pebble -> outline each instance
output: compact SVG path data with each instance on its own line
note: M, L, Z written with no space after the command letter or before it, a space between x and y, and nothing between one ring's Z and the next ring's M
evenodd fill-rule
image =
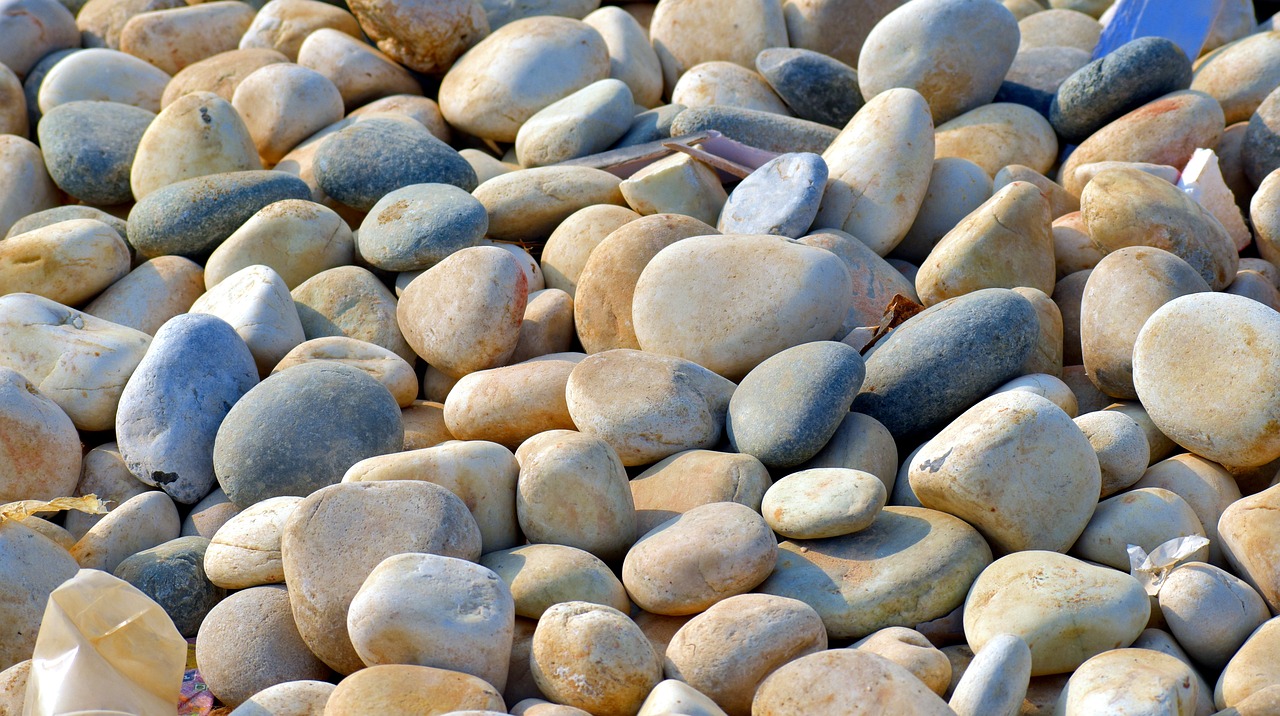
M1093 516L1072 549L1074 555L1118 569L1130 567L1130 558L1126 548L1130 545L1136 545L1149 553L1167 541L1186 536L1206 536L1198 518L1187 502L1173 492L1160 488L1144 488L1132 490L1099 502ZM1192 554L1200 562L1209 557L1206 545Z
M1007 714L1016 713L1025 699L1030 679L1032 658L1028 646L1020 637L1010 634L999 634L987 641L981 652L975 655L957 680L953 663L954 689L950 695L949 706L960 716L981 716L985 714Z
M1226 509L1241 498L1241 489L1233 475L1218 464L1189 453L1185 453L1153 463L1133 486L1142 488L1155 487L1166 489L1182 497L1192 508L1211 542L1209 548L1210 562L1217 566L1224 566L1223 543L1218 527L1220 518Z
M643 144L668 138L672 136L672 128L675 120L687 108L677 104L666 104L634 115L626 133L614 143L613 150Z
M50 69L40 84L38 99L40 113L46 115L55 107L75 101L101 101L118 103L146 110L153 115L160 111L163 92L171 78L166 72L137 57L111 49L91 48L69 55L66 62L60 62Z
M48 538L16 521L7 520L0 523L0 574L3 578L4 601L0 606L0 632L4 637L0 642L0 667L7 669L31 657L49 594L66 580L75 576L79 568L74 558L63 548Z
M7 367L0 367L0 417L9 438L0 454L0 501L7 502L29 499L48 500L71 495L80 480L81 466L79 437L71 420L60 408L20 374Z
M556 288L530 292L522 322L518 342L510 360L513 364L552 354L568 352L574 339L574 303L568 293Z
M128 243L127 230L127 221L97 208L74 204L51 208L30 214L14 224L8 231L6 238L14 236L65 221L76 219L93 219L108 225Z
M344 31L330 27L323 27L310 33L298 48L297 64L316 71L328 78L339 90L346 109L350 110L380 98L401 94L420 95L422 91L420 85L409 72L386 55Z
M800 716L807 713L812 705L821 704L829 713L854 714L865 712L867 707L886 709L886 713L897 712L931 716L952 713L946 703L908 670L880 656L857 649L832 649L809 655L791 662L776 671L761 684L752 703L752 713L762 716Z
M228 102L233 99L235 89L249 74L269 64L289 62L289 58L278 51L262 48L228 50L192 64L175 74L167 86L161 100L161 107L165 108L184 95L200 92L212 92Z
M309 35L320 29L330 28L358 38L362 31L358 22L352 14L341 8L314 0L270 0L260 8L249 28L240 39L239 49L268 49L280 52L290 61L296 61L302 44Z
M424 183L406 186L386 194L373 206L360 226L357 250L362 260L374 267L390 271L412 271L430 268L457 251L477 245L484 238L489 222L484 206L466 191L450 184Z
M298 680L280 683L257 692L230 713L239 716L322 716L327 701L336 686L328 682L309 680Z
M178 538L136 553L123 561L115 568L114 575L137 588L162 607L182 635L187 638L196 635L208 613L226 596L226 592L208 579L203 565L209 544L208 538L196 536Z
M1099 709L1136 712L1160 710L1165 713L1190 716L1196 712L1198 689L1191 666L1174 657L1147 649L1116 649L1094 656L1085 662L1072 674L1058 701L1057 713L1072 716L1098 713Z
M624 82L628 87L637 105L644 107L655 107L661 103L663 86L662 69L657 55L648 38L647 30L632 14L621 8L608 6L594 10L580 19L597 31L605 41L610 60L610 77Z
M232 103L244 122L265 167L276 164L291 150L311 135L343 117L343 99L337 87L324 75L299 65L279 63L257 69L242 80L233 94Z
M131 498L111 511L80 538L70 551L81 567L112 572L125 560L138 552L158 546L179 537L181 526L177 510L172 500L161 491L148 491Z
M252 355L260 375L266 377L286 354L305 340L302 327L288 289L281 277L267 266L253 265L240 270L198 298L192 305L190 313L213 315L229 324L243 341Z
M1212 670L1224 667L1254 631L1271 617L1261 596L1245 582L1224 570L1209 564L1190 562L1178 566L1167 577L1159 592L1159 606L1170 631L1194 659Z
M1223 511L1218 523L1218 530L1224 556L1235 572L1259 592L1272 610L1280 604L1280 571L1274 558L1276 546L1269 536L1275 528L1274 511L1280 496L1280 486L1272 486L1260 492L1235 501Z
M1009 102L1025 105L1049 119L1053 102L1060 87L1065 80L1092 60L1091 53L1076 48L1064 47L1037 47L1023 49L1016 54L1008 72L994 98L994 102Z
M962 220L993 195L992 178L980 167L968 159L948 157L934 160L925 196L909 230L889 255L919 265L925 260L936 244Z
M128 247L113 228L94 219L74 219L57 223L3 239L0 243L0 293L25 293L38 295L71 306L82 305L129 272L130 254Z
M195 6L142 12L132 18L121 27L119 43L121 51L145 60L171 75L196 62L237 48L240 38L252 23L256 9L246 3L233 0L220 0Z
M1280 33L1272 30L1255 34L1205 55L1196 65L1190 89L1205 92L1219 102L1228 124L1247 120L1276 85L1276 80L1280 78L1280 65L1274 51L1280 43Z
M611 607L620 611L630 610L630 601L623 585L605 563L590 553L569 546L550 544L532 544L508 549L488 552L480 559L480 564L496 573L510 588L516 616L538 619L551 607L566 602L585 602Z
M281 553L281 535L285 524L302 498L291 496L281 496L260 501L233 516L216 530L205 553L204 569L211 583L226 589L240 589L284 582L284 574Z
M177 99L162 110L148 126L138 141L130 172L130 182L134 198L140 201L151 193L186 179L232 172L260 170L262 166L249 131L240 115L231 103L210 92L193 92Z
M655 9L649 28L650 38L660 61L666 87L672 88L689 69L704 62L725 61L747 68L751 67L757 54L768 47L788 47L787 25L780 4L750 0L715 0L708 2L693 0L675 0ZM731 35L699 31L705 27L715 27L725 16L734 18L735 32Z
M710 61L697 64L683 73L671 92L672 102L690 108L719 105L765 112L791 117L791 112L762 76L752 70L732 62L722 61Z
M418 379L413 367L397 355L379 346L343 336L332 336L305 341L288 352L276 365L272 373L278 373L290 368L315 362L328 362L341 363L360 369L381 383L391 394L401 408L411 406L418 393Z
M653 688L662 678L662 664L639 627L624 614L610 607L582 602L572 601L552 606L539 621L533 637L530 659L532 675L539 689L557 702L595 713L635 713Z
M340 266L320 272L298 285L291 293L305 336L309 340L329 336L344 336L374 344L389 350L412 364L416 357L397 324L396 314L398 303L391 291L371 272L357 266Z
M360 0L350 7L365 32L387 56L413 71L437 75L447 71L458 57L499 26L489 22L480 3L469 0L454 0L443 2L397 4L375 0Z
M766 163L741 182L729 196L722 210L717 227L722 234L769 234L798 239L807 232L817 213L827 182L827 167L821 156L811 153L795 153L783 155Z
M540 360L471 373L461 378L444 401L444 419L450 434L461 440L489 440L513 449L527 439L547 430L572 430L576 428L566 399L566 387L576 363L566 360ZM412 384L416 393L416 381Z
M710 130L719 131L725 136L748 145L776 153L804 152L823 153L840 133L837 129L815 122L774 113L729 106L715 105L681 110L670 123L670 136L677 136Z
M55 51L77 47L79 43L79 35L74 16L63 4L54 0L5 0L0 6L0 43L0 62L19 76L25 76L41 58Z
M238 514L241 510L230 502L222 488L217 487L199 502L192 506L191 510L184 519L181 530L181 536L199 536L212 539L220 527Z
M915 301L919 300L913 283L887 261L881 258L869 247L855 237L836 229L827 229L799 238L798 243L827 250L835 254L843 261L853 280L852 303L836 336L845 335L859 327L878 325L894 296L899 295Z
M774 47L762 51L755 59L755 68L797 117L839 128L843 128L864 103L858 85L856 70L839 60L819 52L801 48Z
M86 203L102 206L125 204L134 200L129 177L140 140L155 117L150 111L114 102L100 101L73 101L57 105L47 112L39 124L39 136L46 164L52 179L66 193Z
M1076 10L1052 8L1020 19L1018 23L1020 34L1019 50L1040 47L1070 47L1092 53L1097 43L1103 27L1096 19Z
M597 153L608 148L628 130L631 124L635 104L630 87L620 80L610 78L597 81L539 110L521 125L515 141L516 152L522 166L527 167L545 166Z
M818 539L855 533L870 526L887 500L886 487L876 476L862 471L839 468L814 468L793 473L778 481L766 492L762 505L762 512L770 527L780 535L792 539Z
M1144 433L1137 423L1122 413L1104 410L1086 413L1075 418L1075 422L1089 441L1097 456L1101 475L1101 497L1109 497L1137 483L1145 474L1149 461L1149 447Z
M350 264L354 256L354 241L347 225L332 209L306 200L286 199L262 207L213 250L205 264L204 285L210 289L242 269L255 265L264 265L274 270L291 290L313 276L329 269Z
M675 153L646 167L619 184L618 189L628 205L642 215L669 213L686 215L709 225L715 224L728 198L716 171L709 166L684 153Z
M1243 701L1267 688L1280 684L1280 675L1272 658L1280 632L1280 618L1272 618L1262 624L1248 639L1223 670L1216 685L1214 696L1215 707L1227 708L1241 705Z
M488 237L502 241L540 243L544 241L569 216L586 207L603 204L624 205L619 178L607 172L592 168L568 165L535 168L502 175L489 180L475 189L473 194L485 207L489 214Z
M640 217L637 213L625 207L608 204L597 204L580 209L564 219L549 236L543 248L540 262L547 287L566 291L571 298L576 298L577 284L588 260L595 247L618 228Z
M58 188L50 177L38 146L22 137L10 135L0 135L0 208L0 230L7 234L12 226L25 217L33 213L56 207Z
M933 692L942 696L951 680L951 664L947 656L931 644L923 634L904 627L888 627L857 641L848 648L860 650L877 655L908 670Z
M486 715L505 706L502 697L491 685L476 677L449 670L413 665L381 665L364 669L342 680L334 690L325 706L324 713L334 716L357 716L371 711L389 716L411 716L424 713L453 713L459 708L465 713L476 710Z
M665 679L655 686L643 704L637 716L658 716L676 709L694 716L727 716L714 701L682 681L671 679ZM567 713L561 716L582 716L584 715Z
M718 502L737 502L758 511L770 482L769 472L759 461L748 455L701 450L690 450L677 453L654 464L629 482L637 517L637 537L643 536L661 524L695 507Z

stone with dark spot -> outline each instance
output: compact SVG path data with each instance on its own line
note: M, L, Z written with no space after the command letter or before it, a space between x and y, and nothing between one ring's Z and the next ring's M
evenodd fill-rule
M1017 55L993 101L997 103L1015 103L1030 107L1048 119L1051 105L1059 87L1065 79L1090 62L1091 54L1078 48L1064 47L1037 47L1022 50Z
M463 189L447 184L415 184L398 189L381 198L374 206L360 226L357 242L359 255L372 266L389 271L414 271L428 269L458 250L478 245L488 229L489 217L484 205Z
M216 476L231 502L242 508L268 498L286 495L306 496L323 487L338 483L347 469L360 460L402 450L404 437L399 405L386 387L361 369L335 362L321 361L299 365L271 376L240 398L220 425L214 444L213 459Z
M192 637L196 635L203 620L210 610L227 595L225 590L212 584L204 572L204 557L211 540L198 535L178 538L132 555L117 566L114 574L140 590L162 607L184 637Z
M828 167L820 155L809 153L796 153L781 155L761 166L740 183L729 197L721 213L718 229L724 234L767 234L798 238L807 232L817 213L825 190L828 176Z
M56 106L44 115L38 126L38 133L43 155L51 177L62 190L84 203L103 206L127 203L134 199L130 185L130 173L134 157L143 134L154 118L154 114L144 109L116 102L78 101Z
M1039 334L1039 319L1030 302L1010 289L993 288L980 290L940 302L906 321L876 347L866 361L866 379L851 408L879 420L901 443L923 437L948 423L1000 385L1017 376L1028 356L1034 351Z
M177 182L151 192L135 205L129 214L128 229L131 244L144 259L172 254L201 260L263 207L287 199L312 200L311 191L307 184L296 176L280 171L253 170L213 174Z
M835 139L840 130L822 124L794 117L786 117L775 113L720 105L686 109L673 120L671 131L673 137L709 130L718 131L729 138L754 147L777 153L800 152L822 153Z
M451 184L469 192L476 188L478 181L475 171L461 155L416 122L387 118L375 118L353 124L325 139L316 151L314 162L316 181L324 193L342 203L362 211L370 211L383 196L405 186L430 183Z
M208 494L214 484L213 449L218 428L232 406L258 382L258 371L249 349L233 328L222 319L206 314L182 314L166 322L156 334L148 350L124 387L116 417L116 437L127 467L141 482L159 487L181 504L194 504Z
M1078 144L1115 119L1149 102L1172 92L1188 89L1192 79L1191 62L1177 44L1163 37L1144 37L1132 41L1083 67L1061 83L1050 108L1049 119L1057 133L1068 142Z
M864 362L857 350L843 343L823 341L804 344L783 351L764 361L749 372L736 389L730 402L726 426L729 441L736 451L754 456L769 468L796 466L813 457L825 446L849 411L849 407L861 386L866 372Z
M676 104L667 104L638 114L634 116L630 127L624 135L613 144L614 149L637 145L664 139L671 137L672 126L676 117L686 109L684 105Z
M839 128L844 127L864 102L857 83L857 74L853 68L827 55L807 49L781 48L768 48L756 56L755 67L773 89L799 118Z

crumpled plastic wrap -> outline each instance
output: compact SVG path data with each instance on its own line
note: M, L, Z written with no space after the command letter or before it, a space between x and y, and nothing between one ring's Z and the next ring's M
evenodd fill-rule
M22 716L67 716L83 712L98 714L123 713L138 716L175 716L186 664L187 644L162 608L134 586L100 570L83 569L51 593L37 637Z
M0 505L0 522L7 520L13 520L18 521L42 512L55 512L65 510L74 510L90 514L106 514L108 510L105 503L95 495L91 494L80 497L61 497L50 501L28 500L7 503Z
M1173 539L1160 544L1149 555L1138 545L1126 545L1131 565L1131 573L1142 585L1148 595L1157 596L1161 587L1168 576L1180 563L1191 557L1211 541L1197 534Z

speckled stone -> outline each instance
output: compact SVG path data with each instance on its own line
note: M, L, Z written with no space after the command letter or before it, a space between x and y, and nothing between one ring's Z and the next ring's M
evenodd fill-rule
M665 139L672 136L672 125L678 115L686 109L683 105L675 104L666 104L638 114L634 116L628 129L612 146L616 149Z
M827 165L820 155L809 153L784 154L764 164L740 183L730 195L723 209L717 228L725 234L768 234L797 238L806 233L817 213L827 183Z
M131 472L143 483L159 487L182 504L193 504L208 494L215 481L212 453L218 428L231 407L258 382L258 371L248 347L231 326L219 318L204 314L184 314L171 319L158 331L146 355L126 383L116 417L116 433L120 451Z
M800 152L822 153L835 139L840 131L824 124L763 111L727 106L707 106L686 109L678 114L671 124L671 136L681 136L708 130L718 131L728 138L768 151L777 153Z
M1142 37L1126 44L1075 72L1060 85L1050 109L1049 119L1060 136L1069 143L1079 143L1110 122L1148 102L1175 91L1187 89L1191 83L1191 62L1177 44L1163 37Z
M205 553L209 545L209 539L197 536L179 538L137 553L121 562L114 571L115 576L133 585L161 606L173 621L179 632L185 637L195 636L206 615L227 594L224 590L212 584L205 574L203 565Z
M132 201L129 176L134 156L143 133L156 116L149 111L128 105L111 102L79 101L56 106L44 116L39 124L39 136L46 164L54 181L63 191L88 204L108 206Z
M213 453L214 468L219 482L233 503L244 507L267 498L285 495L307 496L321 487L337 483L351 465L366 458L403 449L403 430L398 403L380 382L357 368L329 361L300 365L271 377L249 392L229 412L218 430Z
M469 192L475 189L478 183L474 170L459 154L416 122L387 118L372 118L349 126L326 139L316 151L314 169L318 185L330 197L356 209L369 212L381 198L396 189L415 184L438 183L451 184Z
M374 205L360 227L356 246L362 259L377 268L392 271L412 271L430 268L453 252L479 244L488 229L488 215L483 205L466 191L450 184L431 183L406 186L385 195Z
M841 129L864 103L858 87L856 70L831 56L807 49L778 47L764 50L756 57L755 64L757 70L798 117Z
M287 199L311 199L310 189L301 179L287 173L274 171L245 171L208 175L178 182L153 191L134 206L129 215L129 239L139 255L148 258L170 254L202 259L264 206Z
M941 302L906 321L881 343L866 361L867 374L861 393L854 401L852 409L878 419L899 440L933 430L948 422L1003 383L1015 376L1035 347L1039 332L1039 322L1034 308L1025 298L1007 289L984 289Z

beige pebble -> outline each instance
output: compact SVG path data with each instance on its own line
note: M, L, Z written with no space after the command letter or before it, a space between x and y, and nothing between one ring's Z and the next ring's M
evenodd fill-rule
M1255 630L1241 648L1232 658L1220 676L1215 689L1214 700L1219 709L1233 707L1258 692L1280 684L1280 671L1274 658L1280 636L1280 618L1272 618Z
M204 278L206 286L211 288L239 270L251 265L266 265L276 271L291 290L322 271L352 263L355 245L350 230L342 219L328 207L302 200L283 200L262 208L213 251L206 264Z
M255 12L253 6L234 0L219 0L194 6L140 13L128 21L121 30L119 50L145 60L171 75L194 63L222 52L237 49L240 38L251 25Z
M586 207L575 212L560 223L551 234L543 248L540 261L547 287L565 290L571 297L576 295L577 283L592 251L605 238L614 231L629 222L639 218L639 214L625 207L608 204L600 204Z
M0 62L20 76L25 76L41 58L54 51L79 46L79 36L72 13L62 3L36 0L7 0L0 8L0 14L4 19L0 25Z
M725 106L767 112L784 116L792 116L791 111L759 74L738 64L725 61L710 61L691 66L680 78L671 91L671 102L688 107Z
M343 335L379 345L392 351L412 364L418 358L406 342L396 321L397 300L381 281L366 269L354 266L341 266L320 272L298 285L291 293L307 339L336 335ZM336 231L340 235L343 229L339 226Z
M576 429L566 402L566 385L576 363L564 360L541 360L470 373L459 380L445 400L444 418L450 433L461 440L489 440L513 449L529 438L545 430Z
M170 318L188 311L194 302L204 291L203 271L198 264L180 256L161 256L141 264L109 287L84 308L87 314L152 335Z
M47 113L56 106L76 101L111 101L138 107L153 112L160 112L162 95L171 78L166 72L132 55L110 49L94 48L74 53L52 67L40 85L38 102L41 113Z
M1241 490L1232 474L1216 463L1190 453L1184 453L1155 463L1146 469L1134 486L1139 488L1154 487L1166 489L1182 497L1196 514L1210 541L1209 550L1210 562L1217 566L1226 566L1222 540L1217 527L1224 511L1241 498Z
M833 716L858 716L871 713L929 716L953 713L941 699L909 671L880 656L856 649L836 649L819 652L798 659L777 670L760 685L752 704L752 714L756 716L802 716L819 712Z
M402 408L412 405L418 394L418 380L412 366L391 351L371 343L343 336L331 336L303 341L292 349L272 368L272 375L295 366L318 361L333 361L347 364L366 372L384 385Z
M222 319L232 326L245 342L253 355L260 374L265 377L292 350L306 340L292 297L280 276L271 268L260 265L253 265L236 272L196 300L190 309L191 313L206 313Z
M638 626L624 614L610 607L582 602L567 602L550 607L539 621L533 639L530 661L532 674L539 688L557 703L578 707L593 713L636 713L651 689L662 679L662 665Z
M676 153L647 166L620 183L619 187L622 196L630 207L642 215L665 213L682 214L714 226L728 197L714 169L684 153Z
M1187 536L1204 536L1204 530L1195 513L1182 497L1162 488L1138 488L1104 500L1098 504L1094 515L1071 550L1073 555L1120 570L1128 569L1131 565L1127 547L1136 544L1149 554L1166 541ZM1200 562L1208 558L1207 545L1193 552L1193 558Z
M1169 655L1146 649L1116 649L1094 656L1082 664L1071 677L1059 698L1056 713L1065 716L1086 716L1104 711L1123 712L1156 712L1180 716L1191 716L1196 713L1198 690L1191 666Z
M665 86L669 89L674 87L682 75L698 64L711 61L729 61L746 68L753 68L756 55L766 48L788 46L787 29L780 3L760 2L756 0L670 0L655 9L648 33L661 64ZM706 32L703 28L714 27L725 17L735 18L735 31L732 35Z
M1089 440L1098 456L1102 477L1100 497L1106 498L1134 484L1145 474L1149 459L1149 447L1144 432L1130 417L1114 411L1095 411L1078 417L1075 421Z
M232 103L244 122L265 167L274 165L299 143L319 130L343 118L343 99L336 86L324 75L299 65L281 63L267 66L253 72L240 83L233 96Z
M646 29L630 14L621 8L607 6L594 11L582 18L583 22L595 29L605 41L610 61L610 77L623 81L630 89L636 104L645 107L654 107L661 103L663 86L662 68L657 55L649 41Z
M280 549L281 534L285 523L302 498L290 495L267 499L246 508L221 525L214 534L205 553L204 564L205 574L214 585L228 589L238 589L284 582L284 573Z
M431 2L381 2L377 0L357 0L349 6L360 22L362 28L379 49L395 61L417 72L439 75L448 70L457 58L489 33L490 26L481 3L474 0L435 0Z
M887 491L883 482L869 473L841 468L818 468L799 471L782 478L772 485L763 498L761 510L768 525L780 535L792 539L817 539L854 533L866 528L874 521L887 498Z
M590 553L569 546L549 544L531 544L509 549L489 552L481 558L480 563L495 572L509 587L515 603L515 614L537 620L554 605L570 601L587 602L611 607L624 612L629 611L630 603L623 585L605 563Z
M353 109L378 98L400 94L420 95L422 91L420 86L407 70L376 49L338 29L325 27L312 31L298 48L297 61L299 65L316 71L328 78L338 88L347 109Z
M111 512L91 528L72 548L71 553L81 567L111 572L127 558L143 550L151 548L178 537L181 526L174 502L163 492L149 491L131 498Z
M29 120L26 101L22 83L12 69L0 63L0 134L8 134L24 137L28 136L29 130Z
M262 165L247 127L231 103L210 92L194 92L178 98L158 114L143 134L131 169L130 182L135 199L141 199L156 190L179 181L217 173L262 169Z
M271 0L260 8L251 25L241 38L239 48L244 49L258 48L276 50L292 61L296 61L300 47L307 36L318 29L331 28L358 38L362 32L355 17L341 8L316 0Z
M572 346L575 336L574 317L574 302L568 293L556 288L530 292L521 324L519 338L510 360L512 364L551 354L567 352Z
M266 65L289 62L289 58L276 50L264 48L249 48L226 51L192 64L177 73L165 88L161 101L161 108L167 107L182 96L196 92L213 92L229 103L233 98L235 89L248 75Z
M716 502L738 502L756 510L760 509L763 496L770 483L768 471L757 459L748 455L700 450L690 450L673 455L655 464L629 482L637 512L638 538L663 523L695 507Z
M0 242L0 294L15 293L29 293L39 295L69 306L81 305L129 273L130 260L128 247L114 229L99 221L91 219L75 219L57 223L8 238Z
M59 190L47 172L43 157L38 146L22 137L11 135L0 135L0 233L8 234L11 227L23 218L33 213L59 206Z
M926 192L918 212L905 236L892 250L890 256L920 264L940 239L975 209L990 198L993 192L992 180L985 170L970 160L954 157L934 160Z
M0 454L0 503L31 499L46 500L70 496L79 482L81 470L80 439L70 418L52 401L20 374L4 367L0 372L0 423L8 437ZM53 525L38 517L32 517L34 521Z
M878 631L854 643L850 648L857 649L880 656L902 667L913 674L933 692L942 695L951 681L951 664L947 656L937 649L920 633L904 627L890 627Z
M424 400L415 400L412 405L402 409L402 422L405 428L405 451L411 451L435 446L455 438L449 433L443 417L443 404Z
M1076 10L1055 8L1034 14L1020 20L1018 24L1021 37L1019 50L1037 47L1070 47L1092 53L1102 31L1102 25L1092 17Z
M1280 64L1276 57L1276 50L1280 45L1280 33L1273 30L1255 34L1206 54L1195 62L1191 89L1207 93L1218 101L1224 113L1226 125L1248 119L1280 80Z
M1168 575L1158 595L1160 609L1171 631L1181 645L1200 663L1207 665L1211 670L1224 667L1252 632L1270 617L1266 604L1258 593L1245 582L1226 571L1206 563L1188 562L1177 567Z
M1057 137L1048 121L1037 111L1021 104L1005 103L992 103L969 111L938 126L935 131L935 154L936 158L959 157L973 161L994 177L1002 168L1013 164L1024 165L1040 173L1048 172L1056 162L1058 151Z
M455 671L422 666L397 664L375 666L361 670L342 680L330 695L324 710L325 716L359 716L376 712L385 716L416 716L426 713L447 713L460 709L494 710L504 708L504 703L499 691L482 679Z
M580 209L597 204L623 204L618 177L601 170L578 166L529 168L495 177L477 187L473 194L485 207L489 214L488 237L499 240L521 242L543 242L569 216Z
M1092 241L1080 212L1077 210L1061 216L1054 220L1052 227L1056 272L1058 280L1078 271L1093 269L1100 262L1104 255Z
M1018 390L1029 392L1048 399L1064 411L1069 417L1076 418L1078 414L1078 403L1074 394L1066 383L1052 375L1032 373L1018 377L998 387L993 391L991 395ZM1143 456L1145 460L1145 441Z
M1224 553L1233 571L1258 591L1273 611L1280 603L1280 562L1276 558L1277 547L1269 535L1273 535L1276 528L1276 507L1280 502L1280 484L1232 503L1223 513L1217 525Z

